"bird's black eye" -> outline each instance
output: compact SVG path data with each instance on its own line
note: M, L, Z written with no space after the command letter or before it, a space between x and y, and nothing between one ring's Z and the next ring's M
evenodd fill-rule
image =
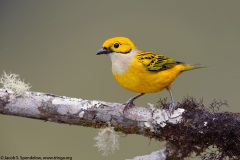
M115 43L114 46L114 48L118 48L120 44L119 43Z

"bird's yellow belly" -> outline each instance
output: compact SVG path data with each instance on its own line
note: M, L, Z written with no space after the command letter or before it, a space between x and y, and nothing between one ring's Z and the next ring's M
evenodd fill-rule
M182 71L183 67L182 65L177 65L174 67L170 69L163 71L154 72L146 70L143 66L137 65L132 65L134 66L129 66L129 68L122 74L114 74L114 72L113 71L113 75L119 84L125 88L131 91L139 93L151 93L158 92L168 87L179 74Z

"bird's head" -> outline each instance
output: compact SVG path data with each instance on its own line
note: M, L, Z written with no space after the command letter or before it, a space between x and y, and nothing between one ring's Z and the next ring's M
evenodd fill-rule
M103 43L102 47L97 53L97 55L104 54L118 53L121 54L127 54L129 53L136 48L134 44L131 41L131 40L125 37L113 37L115 38L111 38L107 40Z

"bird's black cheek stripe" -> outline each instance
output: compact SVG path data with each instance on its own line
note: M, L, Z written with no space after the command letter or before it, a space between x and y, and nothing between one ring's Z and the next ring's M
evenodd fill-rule
M130 50L127 52L120 52L123 54L128 54L132 51Z
M115 52L117 53L124 54L128 54L132 51L131 50L127 52Z

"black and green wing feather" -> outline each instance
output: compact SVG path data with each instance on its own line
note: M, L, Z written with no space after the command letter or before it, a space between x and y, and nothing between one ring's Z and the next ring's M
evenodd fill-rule
M139 62L143 64L144 68L145 66L147 70L152 71L163 71L171 68L177 65L177 64L181 64L183 62L179 62L167 57L163 55L158 54L151 52L144 52L142 51L137 54Z

